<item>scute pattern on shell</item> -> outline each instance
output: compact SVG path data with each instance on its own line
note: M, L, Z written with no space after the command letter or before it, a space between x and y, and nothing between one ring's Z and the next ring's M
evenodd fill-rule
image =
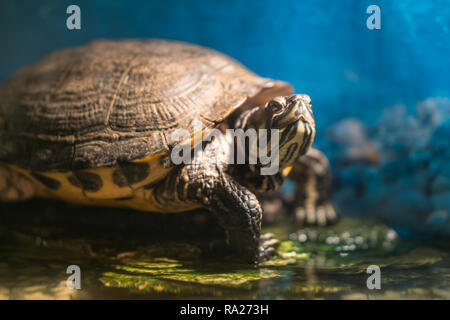
M257 76L232 59L211 49L181 42L151 39L147 40L95 41L84 46L58 51L37 63L18 72L0 88L0 161L14 164L27 169L43 171L65 171L106 166L141 158L147 155L168 151L171 132L178 128L189 128L194 117L202 121L204 128L209 127L222 120L247 99L264 89L274 86L274 81Z

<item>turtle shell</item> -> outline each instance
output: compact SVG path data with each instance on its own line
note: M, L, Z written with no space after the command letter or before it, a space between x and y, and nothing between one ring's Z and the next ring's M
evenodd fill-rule
M171 149L170 136L176 128L187 128L191 130L194 118L200 120L204 131L222 121L237 108L257 97L263 100L278 93L290 93L291 87L287 84L259 77L234 60L213 50L196 45L173 41L152 39L148 40L95 41L83 46L57 51L39 62L18 72L0 87L0 161L13 164L26 169L44 171L66 171L110 166L156 154L163 154Z

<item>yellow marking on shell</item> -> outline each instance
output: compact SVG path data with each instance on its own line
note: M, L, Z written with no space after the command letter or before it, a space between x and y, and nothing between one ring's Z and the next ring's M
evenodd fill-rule
M54 190L47 187L38 180L32 175L30 171L14 165L8 164L8 167L21 173L38 185L41 186L39 194L36 196L47 198L56 198L64 200L71 202L79 202L75 200L84 201L85 197L81 189L74 186L69 183L66 177L73 173L69 172L44 172L46 173L38 172L38 173L58 181L61 185L58 190Z
M49 198L54 198L73 203L84 205L97 206L120 207L129 208L141 211L147 211L163 213L171 213L182 212L196 209L200 207L196 205L179 207L175 205L171 207L162 206L155 202L152 195L153 189L138 188L133 191L128 187L119 187L112 182L112 173L119 167L105 167L82 170L82 171L94 173L101 177L103 184L102 188L96 192L85 192L80 188L73 185L69 182L68 177L74 173L70 172L37 172L42 175L56 180L62 185L56 190L50 189L44 185L31 175L31 171L10 164L6 164L11 170L15 170L25 175L35 183L41 187L42 192L38 194L38 197ZM149 176L144 182L139 182L144 185L163 178L170 169L165 169L160 164L158 156L147 158L152 169ZM133 198L125 200L117 200L116 198L124 197L133 195ZM141 158L137 161L143 162Z
M90 205L125 207L148 211L167 212L162 210L165 208L159 208L152 203L153 198L148 196L141 198L133 194L140 190L141 192L148 191L142 188L144 186L162 179L169 173L172 168L164 168L160 161L160 155L154 155L143 159L139 159L132 162L148 162L150 169L148 177L130 187L126 186L120 187L114 183L113 178L114 171L120 169L118 166L87 169L79 171L94 173L102 179L102 186L97 192L87 192L80 188L70 183L68 179L74 173L70 171L66 172L47 171L49 172L37 172L40 174L58 181L61 186L55 190L49 188L32 176L31 171L10 164L6 164L11 170L15 170L23 174L29 178L35 183L40 186L42 190L37 196L47 198L54 198L74 203ZM117 198L128 196L134 196L135 198L128 200L114 200Z
M158 160L162 156L166 154L166 152L162 152L164 153L152 154L150 154L141 158L133 160L131 161L134 162L138 163L143 162L149 162L154 160L158 158Z
M83 172L89 172L97 175L101 177L102 182L102 186L99 190L94 192L84 191L86 197L92 199L107 199L123 197L130 196L133 194L133 190L127 185L127 186L120 187L114 183L113 179L113 175L115 171L120 167L114 166L112 167L103 167L81 170Z
M127 207L142 211L149 211L161 213L172 213L183 212L193 210L202 207L198 205L182 206L181 207L175 203L173 205L167 204L163 205L163 206L154 201L153 194L153 189L147 190L143 188L134 191L135 199L115 201L118 202L125 202Z
M155 202L153 200L152 194L153 190L146 190L142 188L135 191L134 198L125 200L109 199L90 199L86 198L76 199L70 202L81 204L97 206L117 207L134 209L134 210L151 212L164 213L176 213L188 211L200 208L200 206L196 205L178 207L180 206L162 206Z
M92 169L80 170L80 172L88 172L93 173L100 177L102 181L102 186L98 191L92 192L87 191L78 186L73 185L69 180L69 177L73 176L73 172L70 171L66 172L38 172L39 174L56 180L60 183L60 187L55 190L48 188L31 175L30 172L22 169L20 171L25 173L29 177L36 183L45 189L45 194L40 195L44 197L56 198L72 202L77 199L85 203L85 198L92 199L109 199L123 197L132 195L132 189L127 186L123 187L120 187L113 183L112 178L112 174L117 167L101 167ZM92 201L88 201L89 205Z
M31 171L12 165L7 164L11 169L19 171L28 177L35 183L42 187L42 192L37 196L48 198L56 198L68 202L86 205L117 207L124 207L142 211L150 211L162 213L169 213L181 212L198 209L200 205L182 206L177 205L169 206L162 206L155 202L152 195L153 189L146 190L142 187L164 179L173 168L164 168L161 162L161 157L167 155L167 152L157 154L153 154L131 161L137 163L147 162L150 168L148 177L130 186L120 187L115 184L113 180L113 175L115 170L120 168L117 166L86 169L80 171L93 173L99 176L102 180L102 186L98 191L92 192L85 191L69 182L68 178L74 172L37 172L40 174L56 180L61 184L57 191L47 187L31 175ZM205 129L189 140L187 139L181 142L193 146L195 142L202 143L202 135L207 135L210 129ZM133 196L133 198L124 200L117 200L119 197Z

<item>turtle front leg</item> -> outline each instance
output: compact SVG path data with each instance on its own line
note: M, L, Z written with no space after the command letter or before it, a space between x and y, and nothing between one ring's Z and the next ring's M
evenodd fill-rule
M261 236L261 227L262 209L258 200L254 194L228 174L216 166L204 164L190 164L181 168L155 187L154 194L155 201L162 205L175 210L183 208L187 208L198 205L203 207L214 213L218 218L226 233L227 237L226 241L245 262L256 263L268 259L277 254L275 249L279 242L269 235Z
M210 199L209 208L216 214L225 230L227 235L227 241L237 252L242 258L251 263L257 263L267 260L276 255L276 248L279 244L278 240L269 234L261 235L262 208L255 194L245 187L235 181L232 177L225 174L221 178L217 186Z
M290 179L297 183L297 189L293 203L296 216L297 223L301 225L305 224L322 226L334 224L338 221L338 214L336 206L331 201L331 196L332 180L331 169L328 160L325 155L318 150L311 148L307 153L296 160L289 175Z

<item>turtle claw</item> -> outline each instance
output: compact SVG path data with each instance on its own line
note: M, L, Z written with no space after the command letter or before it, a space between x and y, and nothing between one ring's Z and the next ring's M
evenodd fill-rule
M295 210L296 216L296 220L298 225L310 225L325 226L335 224L339 220L339 216L335 206L330 203L324 203L326 204L316 206L311 208L299 207Z
M280 244L280 240L276 239L274 235L270 233L265 233L267 234L263 234L260 238L259 249L259 262L263 262L268 260L278 255L277 250L276 250Z

